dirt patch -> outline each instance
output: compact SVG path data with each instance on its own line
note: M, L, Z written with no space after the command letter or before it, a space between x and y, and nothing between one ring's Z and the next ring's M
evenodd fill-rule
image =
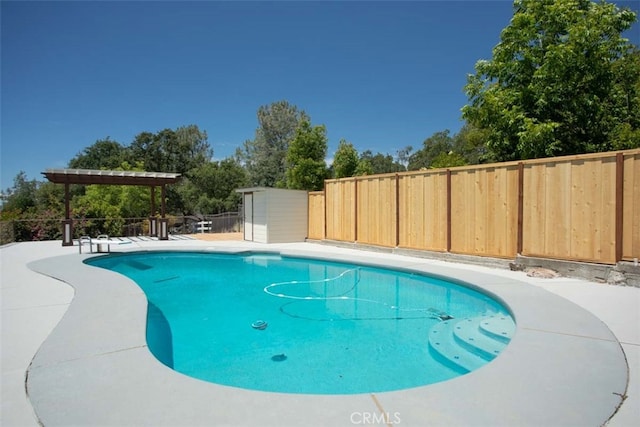
M210 241L243 241L243 232L235 232L233 233L204 233L190 234L189 236L199 240Z
M545 278L547 279L560 277L559 273L553 270L545 268L539 267L534 267L525 269L527 276L532 277L541 278Z

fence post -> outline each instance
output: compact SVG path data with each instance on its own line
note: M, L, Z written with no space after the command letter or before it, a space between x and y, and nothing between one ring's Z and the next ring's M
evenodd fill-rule
M354 242L356 242L357 244L358 238L358 181L357 177L354 177Z
M447 196L446 205L447 212L446 215L446 251L449 252L451 251L451 233L452 235L451 222L452 211L451 204L451 196L452 192L451 183L451 170L447 168L446 173L446 198Z
M324 216L323 233L323 240L327 240L327 198L326 196L327 192L327 188L326 179L323 183L323 212Z
M616 153L616 175L615 190L616 194L615 201L615 261L616 263L622 260L623 250L623 225L624 181L624 157L623 153Z
M399 175L397 172L395 175L395 193L396 191L395 198L396 225L395 236L395 247L399 247L400 235L400 203L399 186L400 188L399 181Z
M524 163L519 161L518 166L518 188L517 211L517 232L516 241L517 247L516 254L521 255L523 248L523 221L524 211L523 213L524 205L523 206L524 198Z

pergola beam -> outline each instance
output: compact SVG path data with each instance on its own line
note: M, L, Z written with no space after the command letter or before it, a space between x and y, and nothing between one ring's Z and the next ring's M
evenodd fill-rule
M125 185L148 186L160 186L174 183L180 178L180 174L174 173L152 172L122 171L101 170L79 169L47 169L43 174L50 182L64 184L77 184L90 185L94 184L105 185Z

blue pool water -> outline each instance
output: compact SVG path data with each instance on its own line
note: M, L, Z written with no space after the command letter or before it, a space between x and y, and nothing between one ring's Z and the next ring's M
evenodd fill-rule
M504 306L482 293L442 280L422 275L365 266L256 253L230 254L187 252L147 252L103 256L86 260L88 264L118 272L134 280L144 291L148 299L147 340L151 352L164 364L181 373L210 382L249 389L293 393L348 394L397 390L448 380L481 366L495 357L507 343L513 330L513 322Z

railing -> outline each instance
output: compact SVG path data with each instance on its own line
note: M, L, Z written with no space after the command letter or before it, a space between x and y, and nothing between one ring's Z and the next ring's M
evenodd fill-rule
M242 231L242 218L239 212L227 212L225 213L210 215L175 217L169 217L169 230L175 234L215 233L238 232Z
M0 244L23 241L62 240L62 218L31 218L29 219L17 219L5 221L0 221ZM138 236L150 234L150 223L149 218L73 218L74 240L84 236L97 236L103 234L114 236ZM192 216L167 216L170 234L192 234L200 232L213 233L238 232L242 231L242 218L238 212L228 212L223 214ZM198 222L207 224L206 228L198 228Z

